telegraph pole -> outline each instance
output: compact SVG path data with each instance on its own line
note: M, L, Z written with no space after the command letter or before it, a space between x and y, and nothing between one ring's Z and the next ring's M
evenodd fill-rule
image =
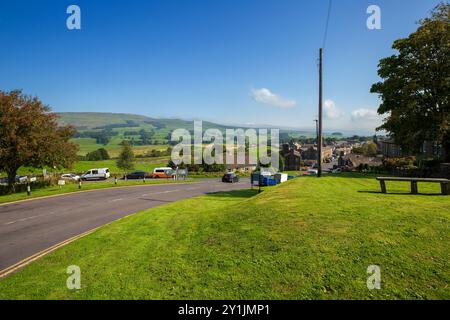
M319 104L318 139L317 145L318 157L318 177L320 178L322 175L322 153L323 131L323 127L322 123L323 113L323 50L324 49L320 48L320 52L319 73Z

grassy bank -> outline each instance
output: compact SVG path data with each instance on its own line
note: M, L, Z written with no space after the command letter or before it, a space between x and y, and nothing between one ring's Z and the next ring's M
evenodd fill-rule
M349 175L321 178L300 178L257 194L251 190L208 195L144 211L104 227L92 234L59 250L0 282L0 299L30 298L51 299L439 299L450 299L448 287L450 280L449 257L450 197L439 196L439 185L419 184L421 195L410 196L408 183L388 183L388 189L394 194L380 194L377 182L372 178ZM71 291L66 288L66 267L77 264L81 269L81 290ZM368 265L378 265L381 269L382 289L371 291L366 287Z

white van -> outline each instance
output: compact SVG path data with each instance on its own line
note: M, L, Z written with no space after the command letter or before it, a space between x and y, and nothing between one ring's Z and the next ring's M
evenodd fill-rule
M105 180L109 178L110 176L110 170L107 168L100 168L98 169L93 169L89 170L84 174L81 176L81 180Z

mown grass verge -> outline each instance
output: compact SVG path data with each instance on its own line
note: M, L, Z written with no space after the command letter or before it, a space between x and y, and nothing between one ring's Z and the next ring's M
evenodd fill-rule
M356 175L296 179L258 194L250 190L207 195L144 211L104 227L94 233L59 250L0 282L0 299L446 299L450 299L449 247L450 197L439 196L439 185L419 184L421 195L410 195L408 183L387 183L391 194L380 194L377 180ZM77 264L81 269L81 290L67 290L66 285L66 267ZM381 290L368 290L366 283L368 277L367 268L371 265L378 265L381 270Z

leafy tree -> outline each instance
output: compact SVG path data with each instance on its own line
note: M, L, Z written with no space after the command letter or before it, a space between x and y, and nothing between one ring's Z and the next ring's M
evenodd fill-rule
M102 148L99 149L94 151L93 151L87 154L85 158L88 161L98 161L111 159L106 149Z
M386 130L405 151L418 152L423 142L429 140L435 140L441 142L446 151L445 160L450 162L450 106L449 102L450 82L450 3L441 3L433 11L430 17L422 20L418 29L407 38L395 41L392 47L399 52L380 61L378 73L383 81L372 85L371 92L380 94L382 102L378 110L378 114L387 116L382 126L377 130Z
M367 147L365 146L361 147L355 147L352 149L352 153L356 154L363 155L367 154Z
M109 160L110 158L110 156L108 152L105 148L102 148L98 149L99 154L100 153L102 160Z
M281 153L280 151L279 160L279 172L283 172L285 169L285 160L282 154Z
M373 137L373 142L376 144L378 144L378 136L375 134Z
M377 145L373 142L371 142L367 144L367 155L371 156L375 156L377 154L378 150Z
M23 166L30 166L40 168L45 166L56 167L71 167L77 156L77 146L69 141L75 131L71 126L58 126L56 114L50 113L50 108L42 103L38 98L23 94L21 90L6 92L0 91L0 171L5 171L8 176L8 192L13 192L15 179L18 169Z
M118 134L117 132L112 131L112 129L105 129L101 131L90 131L78 132L74 133L73 137L76 138L92 138L96 139L96 143L106 145L110 142L111 138Z
M134 169L134 163L135 157L133 152L132 147L128 141L124 140L121 144L122 145L122 149L116 162L118 167L126 172L130 171Z

